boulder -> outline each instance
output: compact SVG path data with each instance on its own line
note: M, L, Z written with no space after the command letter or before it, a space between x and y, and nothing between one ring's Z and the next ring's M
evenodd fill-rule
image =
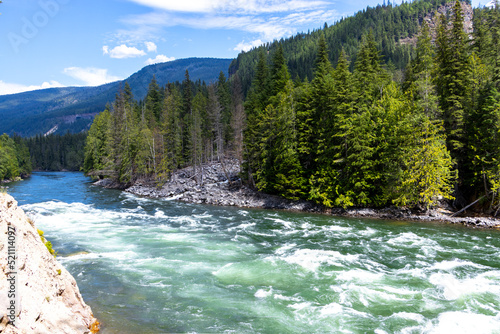
M54 257L42 241L34 224L18 206L16 201L9 195L0 193L0 333L97 333L99 324L94 317L90 308L83 300L75 280L71 275ZM16 292L17 296L15 327L10 323L7 314L7 308L10 302L8 295L10 285L8 281L8 275L11 271L8 265L8 230L12 231L14 227L17 246L16 254L17 280Z

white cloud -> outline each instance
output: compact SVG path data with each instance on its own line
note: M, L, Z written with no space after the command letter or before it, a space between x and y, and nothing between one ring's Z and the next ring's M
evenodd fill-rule
M242 51L246 52L251 50L252 48L257 47L263 44L262 40L258 39L248 43L245 43L245 41L240 42L233 50L238 51Z
M121 59L130 58L140 57L146 55L146 53L142 50L140 50L135 47L129 47L124 44L119 45L121 46L117 46L110 50L108 46L103 46L103 53L105 54L109 54L111 58Z
M150 58L147 60L145 62L146 65L149 65L161 63L165 63L170 61L175 60L175 57L168 57L164 55L159 55L154 58L155 59Z
M168 57L164 55L157 55L157 57L153 59L151 58L148 59L145 63L146 65L150 65L158 63L167 62L175 60L175 57Z
M0 80L0 95L4 95L13 94L29 91L51 88L60 87L64 87L66 86L56 81L44 82L40 85L25 85L13 83L7 83Z
M70 67L64 69L64 73L71 77L83 82L85 86L97 86L111 82L121 80L121 78L116 76L109 75L107 69L91 68Z
M148 7L164 10L179 12L203 13L214 12L263 13L282 12L286 11L309 10L316 8L323 7L331 3L330 1L285 0L192 0L188 1L168 0L128 0Z
M153 42L145 42L146 47L148 52L157 52L157 45Z
M331 22L341 17L336 10L312 10L303 12L293 12L286 15L236 15L212 14L208 15L202 14L176 15L166 12L156 12L129 17L122 21L129 25L140 28L148 27L148 31L158 30L163 27L183 26L198 29L217 29L238 30L257 34L254 39L259 39L264 42L267 42L284 37L288 37L296 33L298 29L302 26L317 24L319 28L325 22ZM131 33L135 30L136 29L131 29Z

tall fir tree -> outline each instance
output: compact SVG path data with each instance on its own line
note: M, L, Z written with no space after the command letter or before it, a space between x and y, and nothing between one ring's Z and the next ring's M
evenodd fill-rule
M270 91L269 86L269 72L265 53L263 48L260 50L254 80L246 102L245 103L245 110L247 114L247 125L244 136L244 147L245 147L243 168L245 171L244 179L246 179L250 186L255 187L255 182L253 178L253 174L259 167L259 160L258 156L259 152L259 148L257 144L259 142L261 134L259 133L258 126L259 120L263 111L266 107L268 103Z
M163 180L168 180L171 174L183 165L182 139L183 139L181 122L182 123L181 115L182 115L183 102L181 93L176 85L168 85L162 113L162 126L166 152L161 163L162 166Z
M357 97L358 99L357 104L359 109L367 108L371 105L373 101L381 97L383 89L389 82L389 77L386 71L382 69L380 56L374 37L373 31L371 29L368 34L364 36L356 59L354 71L355 85L356 90L358 93Z
M328 206L334 206L348 178L346 166L346 160L349 144L348 142L354 108L353 80L352 75L349 70L349 63L343 48L337 64L337 66L331 76L331 84L333 88L330 94L330 106L329 115L320 126L321 128L321 138L318 147L317 169L310 179L310 191L309 198Z
M327 132L331 131L333 123L332 104L332 95L334 91L332 76L333 69L328 57L327 45L323 34L319 39L318 52L316 57L314 77L309 86L307 93L307 102L303 105L306 109L298 113L300 124L300 130L299 147L301 162L307 172L311 175L317 171L318 167L318 156L322 154L328 145L330 136ZM324 129L328 129L325 133Z
M272 58L272 64L270 76L271 78L271 96L274 96L285 89L285 87L290 79L290 75L288 69L286 58L285 59L283 48L279 45Z
M458 0L454 4L450 30L448 27L448 21L443 14L439 23L436 41L436 85L438 89L439 102L443 115L448 147L460 170L463 164L465 135L465 130L464 126L465 122L467 102L466 97L469 87L468 38L464 30L464 20L461 6Z
M292 82L289 80L286 86L277 95L273 97L273 103L268 105L262 114L259 124L259 131L262 135L259 142L260 150L259 152L260 168L255 172L256 184L259 190L274 194L279 194L290 199L298 199L304 196L304 192L305 180L299 159L297 149L296 114L294 109L293 86Z
M240 77L237 73L233 78L232 83L231 98L232 96L231 111L231 121L230 123L233 136L232 144L235 157L238 159L240 166L240 172L243 158L244 137L244 133L246 125L246 116L243 103L243 94Z
M433 83L434 63L434 51L432 46L430 30L425 20L423 22L417 42L415 59L411 63L411 82L407 92L411 95L420 110L421 109L427 117L433 120L438 120L441 116L441 111L439 108L438 97Z

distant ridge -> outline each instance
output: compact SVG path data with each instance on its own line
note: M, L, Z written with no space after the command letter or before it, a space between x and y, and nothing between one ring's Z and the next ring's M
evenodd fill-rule
M12 135L16 133L22 136L32 136L38 134L44 134L55 128L57 133L74 132L79 132L88 128L96 114L102 111L107 103L112 103L119 88L126 81L131 86L134 97L139 100L145 97L149 83L154 75L159 85L163 86L170 82L183 81L186 68L189 72L191 80L195 81L200 80L208 83L216 81L221 71L227 75L229 66L232 59L204 58L187 58L164 63L160 63L146 66L126 79L95 87L74 87L52 88L0 96L0 134L5 133Z

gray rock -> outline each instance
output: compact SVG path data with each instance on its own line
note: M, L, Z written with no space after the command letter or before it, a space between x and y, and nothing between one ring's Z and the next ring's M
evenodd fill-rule
M7 318L5 305L0 305L0 333L95 333L98 328L98 322L94 317L90 308L83 300L75 280L71 275L49 252L47 248L42 242L35 226L18 206L16 201L9 195L0 193L0 291L1 301L5 301L8 289L7 275L10 271L7 267L7 254L8 226L14 227L16 231L18 280L17 291L19 298L18 312L15 323L16 327L6 323Z

